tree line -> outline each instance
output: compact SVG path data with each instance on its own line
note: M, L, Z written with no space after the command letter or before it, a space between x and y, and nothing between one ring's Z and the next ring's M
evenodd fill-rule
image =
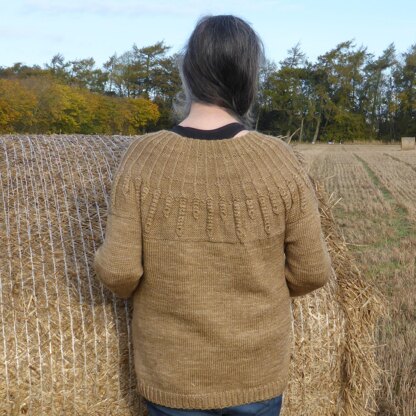
M393 42L377 57L362 46L358 47L350 40L340 43L311 63L298 43L287 52L287 57L278 63L268 60L261 70L258 96L255 105L256 123L255 128L268 134L293 136L294 140L314 142L319 141L377 140L392 141L407 135L414 136L416 132L416 43L403 53L397 53ZM175 62L177 54L169 54L170 47L162 41L139 49L134 43L131 49L118 56L114 54L104 63L102 68L97 68L93 58L68 61L59 53L42 67L38 65L28 66L19 62L9 67L0 67L0 133L22 133L137 134L171 128L174 123L171 110L174 97L181 88L180 78Z

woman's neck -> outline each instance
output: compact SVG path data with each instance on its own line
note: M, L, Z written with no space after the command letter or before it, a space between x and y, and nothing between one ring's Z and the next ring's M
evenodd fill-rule
M240 122L239 120L231 116L226 110L221 107L215 105L192 102L190 111L188 115L179 125L185 127L190 127L207 130L214 129L230 123L236 122Z

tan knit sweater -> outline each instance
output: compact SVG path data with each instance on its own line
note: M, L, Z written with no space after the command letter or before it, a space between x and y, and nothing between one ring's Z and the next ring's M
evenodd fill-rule
M190 139L167 129L135 137L124 153L114 178L104 241L95 254L94 265L97 276L106 287L122 298L133 297L132 331L138 392L148 400L168 407L202 409L220 408L264 400L282 394L287 386L289 363L292 344L291 297L306 294L321 287L327 282L331 272L331 261L322 232L317 199L310 181L290 146L279 138L252 131L243 136L219 140Z

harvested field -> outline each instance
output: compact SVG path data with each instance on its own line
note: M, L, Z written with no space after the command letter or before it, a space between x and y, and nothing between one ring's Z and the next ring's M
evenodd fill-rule
M416 277L415 272L416 250L416 150L401 151L400 145L311 145L301 144L294 147L307 155L310 173L320 178L328 190L334 193L334 198L342 198L334 209L334 214L351 251L366 279L378 287L388 299L388 314L379 322L378 335L377 361L384 371L381 380L380 389L377 394L378 414L385 416L411 416L415 414L416 404L416 348L416 314Z

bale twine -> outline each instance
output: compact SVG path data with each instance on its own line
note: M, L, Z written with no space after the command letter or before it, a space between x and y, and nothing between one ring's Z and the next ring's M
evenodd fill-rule
M415 149L415 137L401 137L401 150L411 150Z
M107 291L95 277L92 265L94 253L104 237L112 175L122 154L134 136L30 135L0 135L0 323L0 415L143 415L148 412L136 389L131 333L132 302L117 298ZM336 228L331 212L332 202L318 182L313 182L317 192L324 232L333 261L334 272L327 286L309 295L293 300L292 309L294 320L294 346L291 364L291 378L284 399L283 415L352 415L361 416L373 414L376 379L379 370L374 360L374 327L381 308L380 298L363 280Z

